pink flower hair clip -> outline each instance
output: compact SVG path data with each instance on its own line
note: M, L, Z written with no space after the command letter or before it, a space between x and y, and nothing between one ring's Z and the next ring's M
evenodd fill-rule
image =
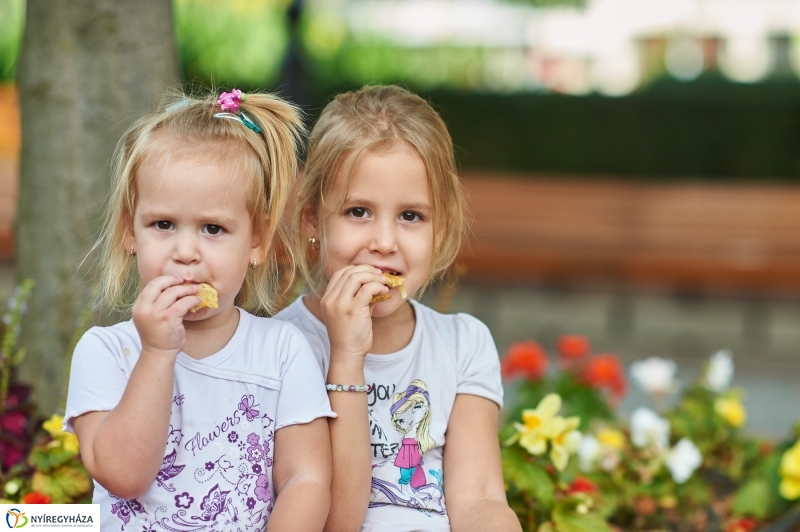
M224 92L220 95L218 102L223 112L214 114L213 117L236 120L241 123L259 135L262 132L259 126L243 112L239 110L241 102L245 101L247 95L238 89L232 89L231 93Z
M240 103L246 100L246 95L240 89L232 89L231 93L224 92L219 96L218 102L222 110L228 112L237 113L239 110Z

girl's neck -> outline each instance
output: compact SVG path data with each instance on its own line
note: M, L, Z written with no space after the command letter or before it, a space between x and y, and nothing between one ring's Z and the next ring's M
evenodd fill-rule
M205 358L218 352L230 341L237 329L240 317L238 309L231 305L207 319L196 321L184 320L186 339L183 352L195 359Z
M373 330L373 344L369 354L390 354L399 351L408 345L412 339L416 324L416 316L411 303L407 302L390 315L378 318L372 318ZM324 323L321 311L320 297L316 294L312 293L304 297L302 301L311 313L318 319Z

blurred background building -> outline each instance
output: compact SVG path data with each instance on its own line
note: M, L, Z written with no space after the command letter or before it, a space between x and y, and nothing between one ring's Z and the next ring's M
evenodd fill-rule
M471 242L459 261L463 273L455 293L446 288L429 294L430 301L475 314L488 323L502 352L511 341L532 338L551 349L560 333L586 334L598 350L615 352L627 361L655 354L679 360L683 378L690 380L710 352L722 347L733 348L738 366L737 384L747 387L751 429L776 436L795 419L794 409L773 406L800 403L800 347L800 0L228 0L173 0L176 38L185 84L274 89L305 107L311 121L333 94L369 83L400 83L428 98L444 117L453 136L473 219ZM25 16L24 0L0 0L0 261L0 295L8 293L13 283L13 238L19 151L19 119L14 73Z

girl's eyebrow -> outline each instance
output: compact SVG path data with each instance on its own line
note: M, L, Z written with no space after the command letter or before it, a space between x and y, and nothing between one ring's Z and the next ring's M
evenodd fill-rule
M424 202L413 202L415 203L400 204L400 210L430 210L432 207L430 203ZM349 197L344 200L344 205L357 205L372 206L377 202L365 199L353 197Z

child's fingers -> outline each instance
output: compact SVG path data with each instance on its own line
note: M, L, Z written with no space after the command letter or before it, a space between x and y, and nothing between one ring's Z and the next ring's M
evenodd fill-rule
M377 295L385 294L389 292L389 287L379 282L371 282L363 285L354 297L354 303L359 306L363 306L370 305L373 297Z
M201 298L197 296L189 296L178 299L170 308L170 311L175 313L178 316L183 317L187 315L192 308L199 306L201 302Z
M144 288L140 294L138 300L142 303L148 305L152 305L157 299L163 291L172 286L178 285L182 283L182 279L172 276L161 276L150 281Z
M164 310L170 308L177 301L188 296L193 296L197 293L199 289L198 285L190 284L180 284L182 285L172 286L162 291L154 303L153 308L157 310Z
M353 268L340 277L332 287L328 295L330 299L344 305L349 305L364 284L371 283L381 283L385 280L382 275L375 273L376 269L369 267L357 267L360 269Z

